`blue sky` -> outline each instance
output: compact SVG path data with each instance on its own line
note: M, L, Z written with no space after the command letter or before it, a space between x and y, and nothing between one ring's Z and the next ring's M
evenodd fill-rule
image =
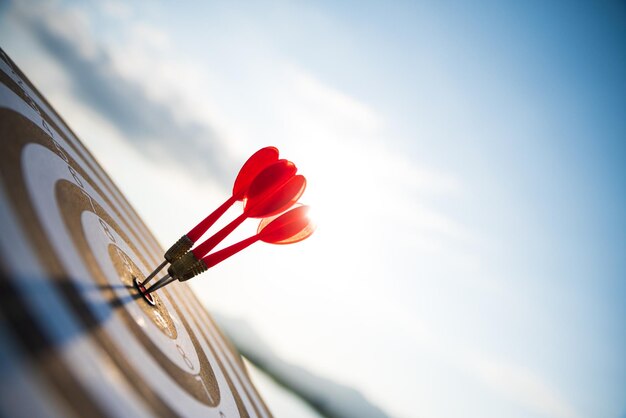
M247 320L282 357L357 388L393 416L622 417L626 411L626 217L626 7L620 2L280 2L199 2L184 6L164 3L103 1L6 4L0 8L2 46L41 89L109 171L165 247L176 239L208 210L225 199L240 163L254 150L272 143L299 166L310 182L302 201L316 208L320 226L314 238L292 247L257 246L218 266L192 285L210 309ZM171 220L171 206L162 204L166 189L169 201L186 203L175 208L183 222Z

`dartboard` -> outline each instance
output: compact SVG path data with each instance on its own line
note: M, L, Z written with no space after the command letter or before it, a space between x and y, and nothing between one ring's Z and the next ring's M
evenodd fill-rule
M162 261L163 250L111 180L64 122L6 55L0 50L0 246L0 416L117 417L170 416L241 417L271 415L250 380L241 358L188 287L181 282L154 293L154 305L139 296L133 282L143 280L150 269Z

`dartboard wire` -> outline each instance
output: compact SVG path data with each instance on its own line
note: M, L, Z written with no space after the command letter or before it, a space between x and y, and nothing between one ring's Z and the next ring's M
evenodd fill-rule
M138 216L128 201L114 184L109 175L104 171L90 152L80 141L58 114L54 111L45 99L40 95L35 87L28 81L5 53L0 48L0 68L16 88L16 95L20 93L25 96L25 101L42 119L45 130L50 130L50 124L58 131L62 131L64 140L81 158L92 171L94 175L115 197L124 212L132 219L142 232L144 236L159 253L162 249L143 221ZM42 108L47 118L41 113Z
M233 353L226 343L226 337L218 331L216 336L216 327L206 310L200 303L187 285L175 287L173 291L186 293L184 298L194 304L196 309L188 309L197 324L199 324L201 332L205 333L205 338L207 338L215 348L222 356L222 362L229 367L230 372L234 374L235 380L239 385L238 392L245 393L257 414L267 416L269 412L265 404L261 402L257 392L251 385L249 378L242 370L238 361L234 357L239 355L239 353Z
M247 372L243 363L240 358L240 354L232 345L227 343L228 339L217 326L206 310L193 293L190 297L201 315L205 317L203 322L208 330L213 333L213 337L221 347L221 349L226 355L229 361L236 373L239 380L244 387L245 391L255 403L258 410L264 411L265 416L271 416L270 412L254 386Z
M202 303L199 300L188 286L187 292L189 293L188 297L196 306L196 308L204 318L202 322L207 324L207 328L211 330L215 334L214 338L220 343L224 352L228 353L230 360L238 374L239 379L243 382L247 391L258 405L260 409L271 415L267 406L256 389L250 378L249 374L239 352L227 336L223 333Z
M241 363L239 359L240 353L232 351L221 333L217 329L212 321L208 320L208 313L205 310L197 315L206 317L204 321L200 318L198 319L201 323L209 339L212 339L219 348L218 349L223 352L227 362L240 386L239 390L243 392L252 404L257 415L267 417L271 415L266 405L261 401L255 388L253 387L248 375L242 372ZM205 309L195 299L196 309Z
M231 393L235 399L237 407L242 417L249 417L249 411L256 411L254 405L248 400L242 398L242 394L245 394L241 385L237 381L237 377L228 363L226 363L224 354L216 343L209 338L206 330L202 329L203 324L199 324L197 320L198 316L188 305L182 305L182 308L186 311L190 318L189 322L192 327L201 337L201 344L205 345L207 350L210 350L218 366L226 380ZM178 287L186 287L186 284L179 284ZM169 290L164 290L165 293L172 294ZM219 414L223 414L222 410ZM256 415L259 415L257 411Z

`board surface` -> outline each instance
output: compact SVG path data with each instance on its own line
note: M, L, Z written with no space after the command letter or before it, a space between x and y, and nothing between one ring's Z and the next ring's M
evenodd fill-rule
M107 175L72 132L1 49L0 51L0 226L0 416L117 417L167 416L240 417L269 417L270 413L252 384L239 355L185 284L175 283L155 293L156 307L139 297L133 285L134 278L141 280L162 260L163 250Z

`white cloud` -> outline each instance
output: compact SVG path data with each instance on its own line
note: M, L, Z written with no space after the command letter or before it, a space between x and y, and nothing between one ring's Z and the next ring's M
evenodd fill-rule
M140 21L136 21L130 25L130 31L133 39L140 39L143 47L149 51L146 52L163 52L172 48L172 41L166 32L150 24Z
M541 416L556 418L574 418L579 417L574 409L562 396L558 391L537 374L525 367L518 365L505 363L487 359L481 359L473 363L475 373L495 392L507 399Z
M128 23L119 38L124 39L130 37L131 42L119 44L107 44L98 38L98 31L93 28L87 14L78 6L66 7L48 3L44 9L24 7L20 4L15 6L18 18L37 41L68 74L67 80L71 83L69 93L104 117L147 157L182 166L192 174L202 176L216 176L224 185L231 170L232 144L211 122L215 119L206 111L207 106L194 107L193 98L210 96L202 93L202 79L185 70L194 66L177 61L169 49L166 35L146 24ZM171 58L163 62L163 55Z
M311 111L318 117L323 115L326 121L342 126L346 126L357 132L374 133L382 128L382 122L381 118L375 111L365 104L336 89L322 83L311 75L300 69L293 68L291 72L293 85L295 92L301 96L310 106Z
M100 0L98 3L101 9L106 15L119 20L127 20L132 16L133 12L129 4L121 1L115 0Z
M84 59L96 59L98 47L90 35L91 29L91 24L88 14L80 7L69 5L62 8L56 1L47 1L39 2L32 0L25 1L14 1L11 5L10 13L14 13L19 18L24 18L33 21L39 21L44 22L47 27L56 33L61 37L72 40L77 51Z

